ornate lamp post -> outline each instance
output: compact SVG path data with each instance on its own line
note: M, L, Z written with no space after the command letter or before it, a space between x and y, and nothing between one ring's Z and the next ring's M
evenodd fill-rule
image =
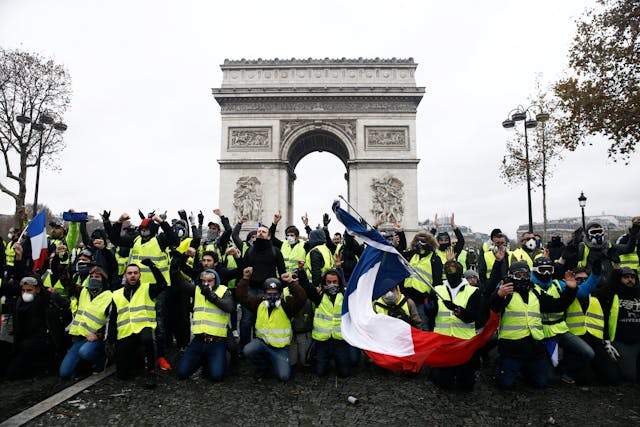
M45 112L39 114L38 119L32 122L30 117L23 115L16 116L16 121L24 126L28 124L31 128L31 129L39 132L38 154L36 161L36 177L34 195L33 209L32 216L37 214L39 187L40 173L41 159L43 151L43 144L44 132L48 127L50 136L52 130L59 132L63 132L67 130L67 125L61 122L56 122L52 116Z
M582 227L584 231L586 231L585 214L584 209L586 205L587 198L581 190L581 194L578 198L580 208L581 206L582 222Z
M502 126L506 129L514 128L517 121L524 121L525 155L525 164L527 187L528 213L528 231L533 233L532 205L531 200L531 179L529 155L528 134L527 129L535 128L539 122L544 122L549 119L549 114L542 112L540 112L534 116L532 110L533 106L526 108L519 106L515 109L511 110L507 117L507 119L502 122Z

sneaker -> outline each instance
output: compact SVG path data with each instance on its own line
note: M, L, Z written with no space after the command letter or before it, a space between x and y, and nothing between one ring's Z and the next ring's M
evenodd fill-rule
M156 372L152 371L148 373L147 379L144 385L144 388L149 389L155 389L157 385L157 377Z
M575 379L570 376L567 374L563 374L561 377L561 381L567 384L571 384L569 385L575 384Z
M168 361L163 357L159 357L157 361L158 367L162 370L166 371L171 370L171 366Z

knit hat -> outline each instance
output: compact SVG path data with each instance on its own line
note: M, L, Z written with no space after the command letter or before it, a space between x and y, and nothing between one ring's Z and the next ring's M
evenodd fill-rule
M479 274L474 270L470 269L466 271L465 270L464 277L466 279L470 279L468 278L474 277L477 279L479 279Z

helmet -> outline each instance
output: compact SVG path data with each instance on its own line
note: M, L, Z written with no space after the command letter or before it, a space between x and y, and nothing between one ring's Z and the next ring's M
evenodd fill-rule
M554 272L554 265L550 258L544 257L540 257L535 259L533 263L533 271L536 277L544 282L548 282L550 278Z
M266 291L270 289L274 289L278 291L278 292L282 291L283 287L283 286L280 280L276 278L269 278L264 281L263 285L263 289Z
M445 240L449 242L451 241L450 235L446 232L439 232L438 234L437 232L436 238L438 241L443 240Z
M527 263L522 261L520 261L512 263L509 269L509 275L511 276L517 273L523 272L530 273L530 271L529 267Z

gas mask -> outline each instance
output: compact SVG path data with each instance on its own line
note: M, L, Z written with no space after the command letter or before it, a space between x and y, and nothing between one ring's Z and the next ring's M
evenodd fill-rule
M605 235L604 230L600 228L596 228L588 230L587 234L586 245L591 248L596 249L604 248L606 246Z
M8 233L7 236L8 240L11 241L12 241L14 235L12 234L14 233Z
M21 294L22 300L26 303L34 302L35 296L34 294L25 292Z
M279 307L281 304L281 295L282 294L279 293L275 294L267 294L266 293L264 302L266 307L269 308Z
M391 290L384 294L382 298L386 305L395 305L398 299L398 296L394 290Z
M184 228L182 227L176 227L175 230L175 232L179 239L182 240L186 237L186 232Z
M293 236L287 236L286 239L289 244L289 245L293 246L296 242L296 238Z
M536 249L537 245L537 243L535 239L533 238L529 238L524 244L525 248L530 251L532 251Z
M425 242L418 241L416 245L416 249L420 252L424 252L427 251L428 247L427 243Z

